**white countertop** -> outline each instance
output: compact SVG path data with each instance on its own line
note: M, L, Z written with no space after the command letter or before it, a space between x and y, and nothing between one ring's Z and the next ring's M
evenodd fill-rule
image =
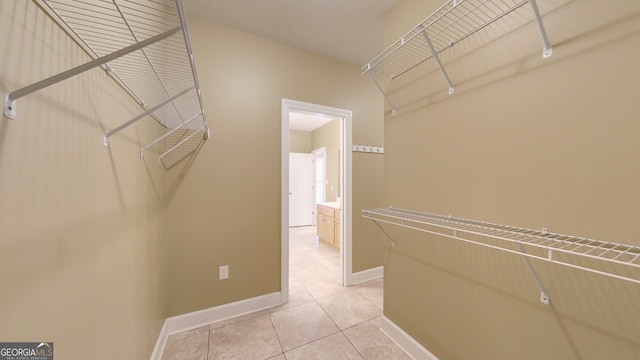
M326 202L322 203L319 203L316 205L328 207L336 209L340 209L341 207L341 206L340 202Z

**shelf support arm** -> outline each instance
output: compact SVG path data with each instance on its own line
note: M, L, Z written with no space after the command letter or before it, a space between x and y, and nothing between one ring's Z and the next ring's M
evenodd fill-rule
M395 241L381 226L376 220L376 219L369 216L365 216L369 219L376 225L390 242L391 246L391 247L395 247Z
M523 258L537 285L540 291L540 301L548 306L549 302L549 296L535 268L531 262L531 260L520 243L518 243L518 247L519 251L523 254Z
M392 115L396 115L396 110L395 108L386 94L373 74L371 74L370 69L366 71L382 94L387 104L388 104L392 111L391 110Z
M20 98L42 89L58 83L62 81L102 65L164 39L182 31L182 27L178 26L167 31L127 47L73 68L35 83L14 91L8 94L5 99L4 110L4 115L8 118L15 119L16 115L16 101Z
M536 0L528 0L531 5L535 20L539 30L541 39L543 44L543 59L547 58L552 56L552 48L546 33L542 20L541 15L538 8Z
M449 94L453 94L455 91L454 86L451 81L440 59L438 54L435 49L426 31L421 24L421 33L423 36L428 47L431 52L433 57L441 71L448 85L448 90Z

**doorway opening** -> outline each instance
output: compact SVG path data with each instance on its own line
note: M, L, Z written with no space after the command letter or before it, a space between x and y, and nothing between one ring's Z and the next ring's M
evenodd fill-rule
M330 156L325 148L323 158L321 148L311 150L311 156L322 160L313 164L313 203L326 201L329 196L333 202L339 203L341 208L339 221L341 225L339 229L340 253L340 284L346 286L351 285L352 267L352 238L351 194L352 180L351 168L352 158L351 153L352 143L352 111L292 100L282 99L282 135L281 202L281 285L282 303L288 302L289 296L289 258L290 192L290 133L291 113L297 113L312 114L340 120L339 124L340 130L339 149L336 153L338 174L336 184L328 184L326 178L329 171L326 167ZM322 191L318 190L317 182L324 182ZM316 169L315 166L323 166L324 170ZM320 172L324 172L323 176L316 177Z

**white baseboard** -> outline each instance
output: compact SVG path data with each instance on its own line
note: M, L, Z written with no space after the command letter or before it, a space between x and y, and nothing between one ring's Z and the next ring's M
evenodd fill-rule
M409 355L414 359L419 360L440 360L425 348L408 334L385 316L381 316L380 329L393 341Z
M263 310L280 305L282 300L282 296L280 292L273 293L218 306L168 318L166 319L159 335L153 352L149 360L160 360L168 337L173 334L201 327L212 323Z
M381 278L384 276L384 266L378 266L380 267L373 268L355 273L351 274L351 285L355 285L369 281Z

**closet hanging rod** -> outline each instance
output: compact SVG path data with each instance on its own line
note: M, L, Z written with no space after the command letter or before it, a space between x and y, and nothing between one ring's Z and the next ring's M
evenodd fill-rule
M380 208L378 209L362 210L364 218L371 220L377 225L386 224L410 229L527 257L618 279L640 284L640 246L628 245L567 235L552 233L546 229L538 230L528 229L479 221L395 208ZM399 239L392 239L396 244Z

